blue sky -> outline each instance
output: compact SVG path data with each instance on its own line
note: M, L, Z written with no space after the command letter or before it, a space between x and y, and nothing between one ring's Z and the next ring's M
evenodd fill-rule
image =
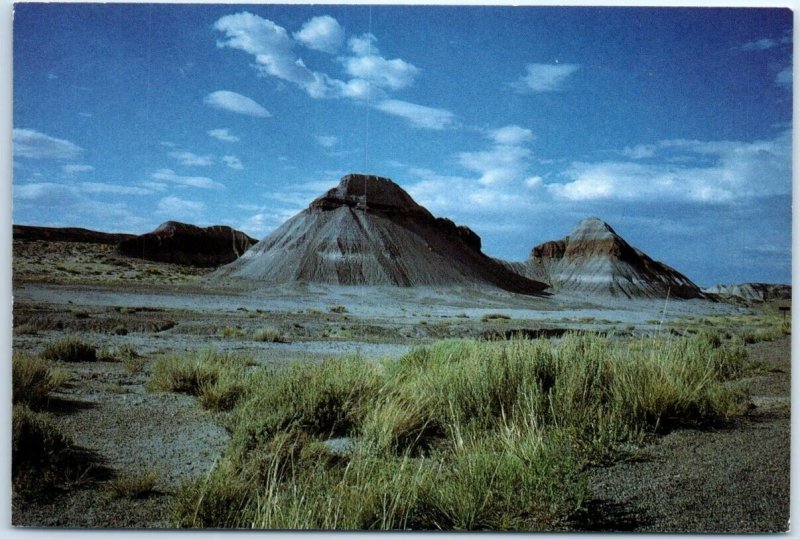
M142 233L171 218L201 225L229 224L260 239L352 171L391 177L431 212L470 227L480 235L487 255L523 260L535 244L565 236L584 216L601 216L632 244L705 286L720 282L791 282L792 13L787 9L387 6L16 4L14 20L13 222Z

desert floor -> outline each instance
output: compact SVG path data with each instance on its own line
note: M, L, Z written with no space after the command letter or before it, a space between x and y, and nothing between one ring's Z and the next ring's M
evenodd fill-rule
M202 410L191 396L147 391L145 386L157 357L212 347L251 356L258 362L275 366L301 358L321 358L353 353L372 358L397 357L416 346L444 338L478 338L524 333L535 337L556 336L565 330L593 330L623 337L682 331L701 317L750 313L745 308L703 301L594 301L563 296L534 298L476 289L414 289L351 287L299 286L252 290L206 283L205 271L119 258L107 246L50 242L14 242L14 353L37 353L62 336L75 335L114 356L117 349L135 350L137 358L64 364L70 380L49 404L59 426L83 449L94 470L54 496L33 500L12 499L12 523L19 526L116 527L166 527L171 494L183 480L205 474L225 447L228 435L216 414ZM586 519L574 524L575 530L605 530L691 532L758 532L787 530L789 507L791 337L747 345L750 355L770 367L744 382L753 397L750 413L727 428L677 429L637 452L635 458L590 471L593 496ZM157 473L156 493L143 499L111 498L107 487L112 477L138 475L149 472ZM266 328L280 335L279 342L265 342L252 337Z

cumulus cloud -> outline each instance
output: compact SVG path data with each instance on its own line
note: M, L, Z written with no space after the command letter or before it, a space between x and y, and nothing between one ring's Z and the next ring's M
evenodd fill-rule
M399 100L384 100L374 105L377 109L388 114L400 117L408 121L412 126L429 129L440 130L453 126L455 122L455 117L453 113L444 109L434 108Z
M373 34L364 34L348 39L349 55L336 56L335 61L344 71L344 77L338 78L327 73L310 69L294 50L294 45L298 43L316 50L332 53L340 50L345 32L334 18L326 15L310 19L300 30L292 35L284 28L274 22L248 12L225 15L215 22L214 28L226 36L216 44L222 48L233 48L250 54L255 60L253 66L261 75L274 77L295 84L313 98L343 98L357 100L378 100L378 110L404 118L417 128L441 129L452 122L452 112L390 99L389 92L405 89L413 84L420 71L416 66L400 58L388 59L381 55L376 45L377 40ZM429 121L421 116L429 111L433 116Z
M332 54L337 52L343 43L345 38L345 31L339 24L337 20L330 16L325 15L311 18L303 26L300 31L293 34L294 38L301 43L311 49Z
M240 138L230 133L229 129L225 128L220 128L218 129L214 129L206 131L208 135L221 141L228 142L239 142Z
M207 94L204 99L204 103L213 107L235 113L255 117L262 118L271 117L269 111L252 99L243 95L230 91L224 90L220 90Z
M640 162L608 161L594 163L576 162L561 174L568 182L547 184L547 188L556 198L574 201L619 200L624 201L674 201L700 203L726 203L746 199L791 193L791 133L787 131L772 140L749 142L721 141L669 140L659 142L653 151L663 155L678 153L703 158L695 161L688 160L682 164L669 163L645 164Z
M226 155L221 158L227 167L236 170L242 170L244 167L241 161L238 157L231 155Z
M580 66L576 64L551 64L531 63L526 66L527 74L523 76L517 81L511 84L517 91L524 93L539 93L552 92L561 90L566 79L578 70Z
M171 218L187 218L190 220L197 220L198 216L205 210L205 206L204 202L187 200L174 196L163 197L158 203L157 208L157 213L168 216Z
M199 155L186 151L175 151L167 153L169 156L175 159L185 166L209 166L213 164L213 158L208 155Z
M13 146L13 152L15 157L23 157L37 159L68 160L79 157L83 151L81 147L67 140L53 137L32 129L20 128L14 128L12 132Z
M206 177L183 176L177 174L170 169L161 169L151 174L151 178L158 181L171 183L179 185L204 189L222 190L226 187L224 185Z
M489 131L488 134L491 139L498 144L509 145L517 145L529 142L533 140L533 135L532 130L515 125L510 125Z
M80 173L90 172L94 170L94 166L83 164L68 164L62 166L62 170L65 174L72 175Z
M61 184L50 182L35 183L16 185L13 186L13 196L15 200L31 202L48 206L56 206L60 204L68 205L76 200L74 191L68 186Z

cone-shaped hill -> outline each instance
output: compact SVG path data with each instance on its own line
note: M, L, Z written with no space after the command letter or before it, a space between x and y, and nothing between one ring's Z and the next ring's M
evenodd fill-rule
M518 293L537 294L545 288L544 284L517 274L481 252L480 238L467 227L457 226L449 219L437 218L417 203L400 187L389 179L369 175L351 174L342 178L339 185L313 201L308 207L290 219L237 260L216 270L208 279L220 283L236 282L253 287L282 283L311 282L344 285L441 286L446 285L489 285Z
M686 299L705 297L699 287L679 272L668 266L651 258L641 251L631 246L606 223L597 218L587 218L579 223L567 237L556 241L549 241L534 247L528 261L508 263L508 267L530 278L543 281L555 289L573 293L622 297L657 298L666 296Z
M194 225L172 221L167 221L151 232L125 239L118 244L117 251L127 256L163 262L209 267L217 266L233 261L255 244L255 240L244 233L227 226L219 225L202 228Z

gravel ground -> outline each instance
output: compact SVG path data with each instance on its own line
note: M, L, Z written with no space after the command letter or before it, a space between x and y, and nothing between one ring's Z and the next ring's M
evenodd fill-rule
M791 364L790 339L786 337L778 341L758 343L748 347L751 357L765 362L772 372L747 380L747 385L753 396L754 407L746 418L727 428L704 430L677 430L665 436L655 444L645 448L635 460L593 470L589 481L595 497L591 504L585 528L594 531L616 531L694 533L751 533L784 532L788 530L790 505L790 368Z

